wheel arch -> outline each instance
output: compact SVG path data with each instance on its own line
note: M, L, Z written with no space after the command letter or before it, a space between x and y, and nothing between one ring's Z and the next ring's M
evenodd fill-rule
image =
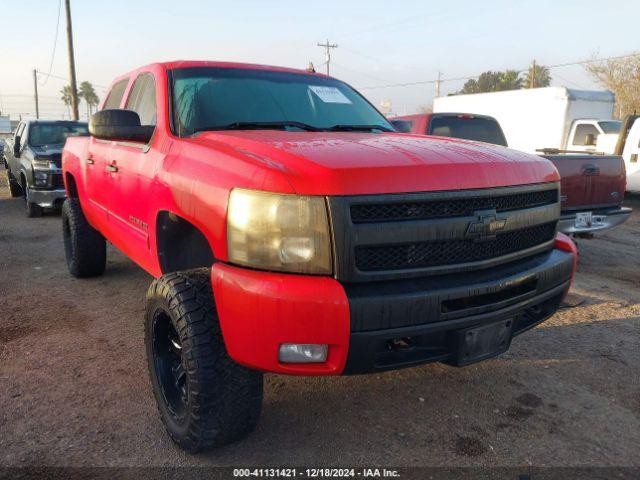
M192 269L202 267L210 268L212 264L216 261L212 245L203 231L191 222L170 211L160 210L156 218L156 245L158 261L162 274Z
M79 198L77 184L76 180L74 176L71 172L66 172L64 176L67 195L67 197L72 198Z

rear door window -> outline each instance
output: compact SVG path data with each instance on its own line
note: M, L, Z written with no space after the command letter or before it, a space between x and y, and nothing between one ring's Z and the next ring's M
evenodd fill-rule
M134 111L139 114L141 125L152 126L156 126L156 100L155 81L153 75L149 73L143 73L137 77L127 100L126 109Z
M116 109L120 108L121 101L122 99L128 83L128 80L122 80L114 85L108 95L104 105L102 109Z
M431 120L427 134L441 136L465 139L483 142L503 146L507 146L507 142L497 121L491 118L482 117L478 117L471 115L452 115L436 116L434 115Z

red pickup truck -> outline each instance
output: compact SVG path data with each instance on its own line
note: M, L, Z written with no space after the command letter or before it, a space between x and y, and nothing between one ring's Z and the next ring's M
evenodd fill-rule
M632 209L622 206L626 183L624 159L619 155L587 154L583 151L564 154L556 149L550 149L541 155L551 161L557 168L561 176L561 202L562 208L559 230L567 234L590 237L594 232L607 229L625 222L630 216ZM491 116L461 113L429 113L396 117L390 120L398 132L449 137L479 141L507 147L507 141L497 120Z
M63 237L69 271L79 278L104 272L106 239L155 277L146 297L145 340L151 382L162 419L171 438L183 448L196 452L245 437L258 422L262 399L262 372L301 375L332 375L374 372L438 361L463 366L507 351L513 338L553 315L569 288L578 256L571 240L556 231L560 211L558 173L545 159L485 144L400 134L360 93L332 77L292 69L217 62L172 62L146 66L115 79L101 108L90 120L90 138L68 138L63 153L63 172L68 197L63 208Z

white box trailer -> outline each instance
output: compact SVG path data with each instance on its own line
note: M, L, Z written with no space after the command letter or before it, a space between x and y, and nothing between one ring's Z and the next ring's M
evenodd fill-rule
M545 88L525 89L475 94L455 95L435 98L433 104L433 113L452 112L488 115L497 119L511 148L532 153L539 149L550 148L565 150L595 151L598 137L613 135L617 138L616 126L619 130L620 123L616 121L612 124L602 121L612 118L615 101L615 95L609 91L574 90L563 87L547 87ZM615 139L607 144L615 145Z

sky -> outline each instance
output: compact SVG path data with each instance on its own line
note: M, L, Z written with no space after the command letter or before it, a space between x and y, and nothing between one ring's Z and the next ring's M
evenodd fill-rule
M377 106L389 101L394 114L413 113L431 104L436 89L433 83L408 86L373 87L434 80L441 71L443 79L473 76L487 70L526 69L534 58L540 64L552 65L600 57L624 55L640 48L634 38L640 16L640 1L544 0L529 1L499 0L494 1L460 0L455 2L369 0L365 1L221 0L164 1L160 0L71 0L77 80L92 82L101 98L114 77L151 62L181 59L236 61L305 68L311 60L318 70L324 70L324 50L316 44L327 40L339 46L332 50L331 75L352 84ZM69 74L63 7L58 24L59 0L0 0L1 35L0 40L0 109L5 114L31 116L35 113L33 98L33 68L38 70L41 117L57 118L68 113L59 96ZM590 89L599 89L580 65L552 69L553 85ZM442 81L441 95L459 90L465 81Z

